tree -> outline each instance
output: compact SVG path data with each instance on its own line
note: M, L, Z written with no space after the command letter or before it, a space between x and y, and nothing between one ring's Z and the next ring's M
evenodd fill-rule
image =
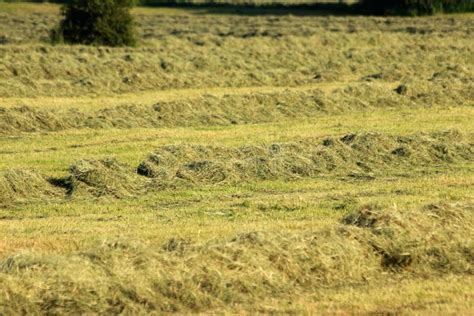
M52 30L51 37L54 43L62 42L74 44L117 46L134 46L136 43L133 24L133 19L130 13L130 9L134 1L128 0L73 0L72 2L63 6L62 11L63 18L57 28Z
M361 0L360 4L366 13L380 15L390 15L394 14L399 15L429 15L441 12L465 12L474 10L474 0Z

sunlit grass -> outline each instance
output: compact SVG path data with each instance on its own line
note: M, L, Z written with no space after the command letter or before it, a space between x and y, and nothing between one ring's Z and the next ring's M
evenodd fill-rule
M56 195L32 197L25 190L28 179L6 182L8 196L22 195L15 201L0 201L0 314L115 313L145 314L154 312L295 313L468 314L473 308L472 252L472 214L474 178L474 157L470 156L474 129L474 109L470 93L473 64L471 42L473 14L412 18L275 16L268 10L257 16L201 9L169 8L134 8L144 40L141 47L128 49L51 46L41 38L56 19L60 6L51 4L0 4L0 12L7 23L0 28L6 35L6 44L0 47L0 119L0 172L31 170L40 184L54 188ZM305 178L237 181L209 184L187 183L125 196L68 194L69 167L83 159L116 158L131 175L150 153L165 145L234 147L288 142L316 138L315 147L328 137L338 139L347 134L378 133L400 137L449 131L462 136L462 141L437 139L427 145L446 150L448 156L462 146L464 157L441 162L435 159L381 165L367 178L336 170ZM24 124L41 121L44 113L54 114L60 123L71 109L94 118L124 104L142 109L168 101L167 125L144 128L136 124L125 128L114 128L109 125L78 129L73 123L53 131L43 126L30 133ZM283 107L279 115L272 116L272 109L281 106L282 99L290 106L310 91L314 91L300 112ZM214 112L205 113L209 103L224 119L232 118L232 107L239 107L241 121L212 121ZM383 261L398 256L414 260L387 268ZM361 217L359 223L342 222L349 215ZM394 91L401 84L407 85L407 93ZM144 77L128 81L135 72ZM131 119L118 112L117 120Z

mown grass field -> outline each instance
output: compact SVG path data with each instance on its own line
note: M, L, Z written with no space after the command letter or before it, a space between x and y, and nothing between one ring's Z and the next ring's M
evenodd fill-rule
M470 14L412 18L333 16L314 12L288 15L281 11L242 11L206 8L141 8L133 10L141 42L137 48L116 48L52 45L47 43L48 30L60 19L58 5L0 4L0 314L124 313L129 314L174 312L319 313L471 314L474 309L474 243L473 239L474 209L474 16Z

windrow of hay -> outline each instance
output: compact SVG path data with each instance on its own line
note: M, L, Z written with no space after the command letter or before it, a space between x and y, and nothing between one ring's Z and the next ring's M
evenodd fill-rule
M362 207L339 223L309 231L302 230L284 233L268 232L246 232L227 240L214 240L198 245L191 241L172 238L163 245L147 245L138 241L106 241L100 246L85 251L59 255L45 255L29 252L18 253L0 261L0 312L7 314L25 313L38 314L130 313L135 314L157 312L212 312L224 307L237 310L265 311L264 301L284 299L291 301L303 293L313 293L330 288L343 289L398 280L402 277L427 280L446 275L473 275L474 243L469 239L474 223L473 204L455 204L437 203L418 209L400 210L396 208L380 209L375 206Z
M294 142L247 146L232 148L212 146L172 145L162 147L151 153L147 159L139 165L137 172L144 176L165 181L180 179L191 183L212 184L227 182L278 179L292 179L325 175L347 175L369 177L384 174L411 172L417 166L425 169L452 162L474 159L474 150L473 135L469 134L464 135L455 129L428 135L393 136L377 133L350 134L340 137L327 137L323 139L304 139Z
M369 180L379 176L390 175L403 175L412 176L414 172L431 172L436 169L449 167L449 163L460 163L474 160L474 143L472 134L464 134L456 130L448 130L443 132L397 136L375 133L364 133L318 138L305 138L289 142L231 147L179 144L162 146L153 152L135 168L111 158L96 160L81 160L70 166L69 171L70 175L61 179L53 179L48 182L45 178L30 171L14 170L3 171L0 175L0 202L29 200L44 197L59 196L65 193L69 196L84 196L125 198L141 195L158 190L197 185L215 185L245 181L274 180L292 180L303 178L334 176Z
M0 205L7 205L11 203L35 200L39 199L42 200L61 197L65 192L49 183L46 178L33 171L20 169L9 169L0 172Z
M465 106L474 105L474 85L461 85L461 88L444 87L440 84L413 81L399 86L370 83L349 84L345 87L333 89L329 91L318 89L303 90L289 89L278 92L231 94L220 96L206 94L196 98L188 98L156 103L152 105L126 104L90 111L79 108L63 109L25 106L7 107L0 107L0 133L35 132L85 128L101 129L110 128L149 128L224 125L273 122L301 118L309 118L324 114L335 114L353 111L365 111L381 108L393 108L400 109L417 106L426 107L441 105L445 107L461 105Z

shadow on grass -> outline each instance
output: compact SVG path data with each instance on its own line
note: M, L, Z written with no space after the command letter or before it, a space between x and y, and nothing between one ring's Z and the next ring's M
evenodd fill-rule
M255 5L249 4L244 5L222 4L207 4L185 3L161 2L154 5L152 4L146 5L150 7L163 7L195 10L197 14L239 15L246 16L257 16L268 15L281 16L285 15L306 16L326 16L357 15L361 13L358 6L353 4L339 3L324 3L287 5L281 4Z
M153 7L162 7L188 9L195 14L214 14L227 15L260 16L266 15L279 16L287 15L304 16L345 16L354 15L387 16L393 15L398 16L416 16L431 15L439 13L459 13L474 12L474 0L460 0L460 3L456 2L443 4L443 10L436 10L432 7L414 3L404 5L400 2L386 3L382 0L372 2L368 1L356 1L324 2L293 4L276 3L264 4L244 4L216 3L212 1L201 3L193 3L192 0L184 0L189 2L177 2L180 0L145 0L144 6Z

